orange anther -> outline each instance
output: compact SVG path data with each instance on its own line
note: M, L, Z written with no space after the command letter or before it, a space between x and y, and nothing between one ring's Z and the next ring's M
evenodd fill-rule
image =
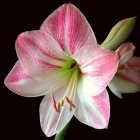
M66 98L66 99L70 106L70 111L72 111L72 107L76 108L76 107L71 100L67 97Z
M63 107L64 103L64 100L62 100L61 104Z
M53 106L54 106L55 111L60 113L60 106L61 106L59 102L57 107L56 104L56 102L54 96L52 95Z
M60 112L60 105L61 107L60 103L61 102L58 103L57 112L61 113Z

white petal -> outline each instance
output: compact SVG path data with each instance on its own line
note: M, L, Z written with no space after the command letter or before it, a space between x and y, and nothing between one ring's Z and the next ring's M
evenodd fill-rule
M81 122L85 124L98 129L102 129L107 127L110 115L110 111L109 98L108 94L106 90L104 92L97 96L92 97L90 96L85 95L87 94L82 94L80 90L79 89L77 96L77 107L78 107L75 113L76 118ZM87 91L88 93L88 90Z
M51 137L49 136L55 135L55 134L60 132L70 120L71 119L73 115L75 110L69 111L69 104L65 104L62 108L60 113L55 111L53 104L52 100L51 102L51 98L50 94L48 95L46 95L41 103L40 108L40 119L41 127L46 136ZM59 95L62 93L58 93ZM59 99L58 97L57 99Z
M77 85L75 79L77 77L72 77L76 75L73 74L69 80L68 80L60 87L55 91L47 93L47 94L41 103L40 108L40 121L43 132L49 137L55 134L60 132L69 121L72 117L75 111L76 105L75 99L76 89ZM62 100L64 100L64 104L63 106L61 105L60 108L60 112L57 112L58 106L58 102L62 105ZM74 107L70 108L70 104L68 103L67 96L71 100ZM50 96L53 96L54 99L53 100L51 99L52 97Z

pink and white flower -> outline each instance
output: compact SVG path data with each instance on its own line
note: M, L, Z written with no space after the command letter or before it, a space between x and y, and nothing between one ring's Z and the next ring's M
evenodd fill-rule
M9 89L18 94L23 96L30 97L45 95L45 96L40 106L40 119L42 130L47 136L51 136L61 131L65 125L69 122L73 115L81 122L95 128L99 129L106 128L108 124L110 112L109 99L106 87L114 76L117 70L119 57L117 53L108 50L100 47L97 43L93 32L84 15L72 4L64 4L52 13L44 22L39 30L25 32L19 35L16 41L16 50L18 58L19 59L5 80L5 84Z
M131 43L126 43L119 47L116 51L121 57L120 56L120 61L118 70L115 76L109 85L109 87L114 94L119 97L122 98L121 92L122 93L134 93L140 91L140 57L133 56L134 50L135 50L135 46Z

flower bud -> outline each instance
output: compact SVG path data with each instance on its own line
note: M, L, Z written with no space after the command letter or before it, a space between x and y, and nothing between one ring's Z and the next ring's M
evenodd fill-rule
M133 18L129 18L122 20L115 25L111 30L107 37L101 45L102 47L107 48L111 50L116 50L129 36L132 31L136 21L136 17L131 17Z

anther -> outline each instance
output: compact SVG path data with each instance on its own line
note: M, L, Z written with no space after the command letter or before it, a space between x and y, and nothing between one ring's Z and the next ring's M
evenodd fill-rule
M71 100L67 97L66 98L66 99L70 106L70 111L72 111L72 107L76 108L76 107Z
M59 101L57 111L58 112L60 113L60 105L61 107L60 103Z
M64 103L64 100L62 100L61 104L63 107Z
M58 107L57 107L55 99L53 95L52 96L53 105L55 110L55 111L60 113L60 107L61 107L60 103L58 103Z
M54 96L52 94L52 99L54 108L57 112L56 102Z

